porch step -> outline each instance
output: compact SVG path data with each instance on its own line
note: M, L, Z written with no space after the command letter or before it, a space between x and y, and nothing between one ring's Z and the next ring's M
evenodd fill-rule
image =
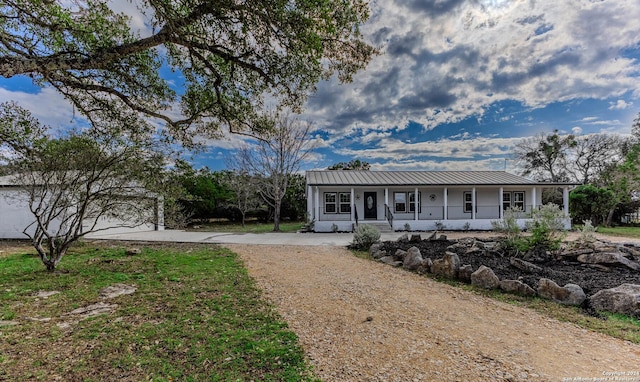
M389 233L394 232L388 222L362 222L358 224L361 225L367 225L375 227L382 233Z

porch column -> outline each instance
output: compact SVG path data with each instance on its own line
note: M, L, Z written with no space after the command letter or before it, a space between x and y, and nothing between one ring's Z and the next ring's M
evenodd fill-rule
M414 220L416 220L417 221L419 217L419 198L418 189L416 186L414 196Z
M537 193L536 189L538 189L534 186L532 189L532 201L531 206L532 204L532 210L535 210L536 208Z
M389 192L388 188L385 188L384 199L385 197L385 205L389 206ZM386 214L386 209L385 211L385 216Z
M563 211L566 216L569 216L569 192L568 187L564 187L563 190Z
M309 221L313 221L315 219L314 212L313 201L314 203L313 187L308 185L307 190L307 217Z
M314 195L315 199L314 213L314 217L316 221L320 221L319 206L320 206L319 197L319 191L318 186L316 186Z
M442 207L444 208L443 215L443 220L447 220L448 218L448 189L449 188L445 187L443 193L444 193L443 202L444 206Z
M354 188L351 188L351 192L350 201L351 204L350 209L350 220L353 222L355 222L355 197Z
M499 191L499 218L502 219L503 219L503 213L504 215L503 206L504 201L503 198L504 188L500 186Z
M472 189L472 220L475 220L476 218L476 189L474 186Z

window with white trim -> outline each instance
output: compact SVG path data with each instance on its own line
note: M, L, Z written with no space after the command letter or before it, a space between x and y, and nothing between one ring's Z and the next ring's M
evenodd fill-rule
M525 196L525 191L514 191L512 192L503 192L503 210L510 208L515 209L519 209L524 212L526 207Z
M324 193L325 214L326 213L336 213L337 211L336 194L335 192L326 192L328 193Z
M523 211L525 211L525 192L519 191L517 192L513 192L513 200L512 205L514 208L518 208Z
M406 202L406 193L404 192L394 192L394 206L395 212L405 212L407 211Z
M511 193L509 192L503 192L503 210L507 210L507 209L511 208Z
M350 213L351 211L351 193L340 193L339 196L339 212L342 213Z
M473 201L472 192L468 191L467 192L463 192L463 206L464 210L462 210L466 213L471 213L473 209Z

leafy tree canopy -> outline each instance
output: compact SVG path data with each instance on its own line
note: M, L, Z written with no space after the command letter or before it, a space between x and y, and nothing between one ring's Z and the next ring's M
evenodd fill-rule
M29 76L39 86L52 86L72 102L75 107L92 122L107 120L118 126L135 126L135 133L153 134L156 128L150 118L164 122L167 135L190 144L195 133L214 138L222 125L234 132L252 132L267 100L297 111L318 82L336 73L340 81L350 81L354 73L364 68L376 50L363 41L359 27L368 17L368 6L365 0L327 0L323 1L289 0L216 1L204 0L142 0L136 3L147 18L151 31L133 31L126 15L116 13L109 8L107 0L5 0L0 6L0 76L7 78L19 75ZM163 67L184 75L184 90L179 95L158 72Z
M335 164L328 167L328 170L363 170L367 171L370 170L370 165L368 162L359 160L360 159L355 159L348 162L340 162Z

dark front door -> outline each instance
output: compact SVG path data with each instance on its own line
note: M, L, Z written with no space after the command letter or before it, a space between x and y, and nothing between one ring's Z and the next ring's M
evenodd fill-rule
M375 192L364 192L364 219L377 219L377 199L376 201L377 193Z

